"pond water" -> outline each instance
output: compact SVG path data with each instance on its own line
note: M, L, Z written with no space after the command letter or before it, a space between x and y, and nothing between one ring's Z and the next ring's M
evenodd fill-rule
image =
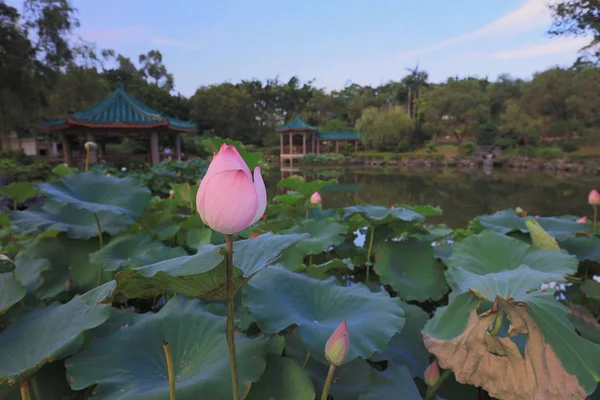
M429 204L441 207L444 212L443 216L431 219L431 222L445 223L454 228L465 228L473 217L519 206L532 215L539 214L545 216L574 215L591 217L592 209L587 203L588 192L593 188L600 189L600 177L555 173L551 175L538 172L506 170L480 170L407 171L396 168L380 169L363 167L332 169L298 169L283 171L271 169L265 179L270 198L276 193L283 193L283 189L277 187L277 181L293 174L302 176L307 180L336 178L340 184L324 188L321 193L324 208L335 208L361 204L369 204L389 206L395 203L418 204Z

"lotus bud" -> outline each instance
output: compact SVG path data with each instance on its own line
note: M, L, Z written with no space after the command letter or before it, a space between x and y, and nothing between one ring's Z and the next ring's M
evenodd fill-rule
M526 215L525 211L520 207L518 207L515 209L515 213L522 217L525 217Z
M88 141L90 142L86 142L84 145L85 150L89 152L92 151L96 151L97 149L97 144L94 142Z
M576 222L580 224L584 224L587 223L588 218L586 217L588 216L583 216L585 217L582 217L576 221Z
M310 198L310 203L316 205L321 204L322 200L320 195L319 192L314 192Z
M169 198L171 199L175 199L175 193L173 189L172 188L169 192Z
M219 152L215 154L204 177L201 181L196 198L197 209L203 222L212 229L223 234L232 234L241 231L258 221L265 213L267 201L266 189L261 173L260 167L256 167L252 175L249 168L240 155L235 146L223 144Z
M339 366L343 364L349 352L350 348L349 334L346 321L345 319L333 333L327 341L325 349L325 354L328 361L335 366Z
M438 382L440 378L440 374L439 365L437 360L434 360L426 369L424 373L424 379L426 384L430 387L434 386Z
M538 222L533 219L528 219L525 223L529 231L533 246L538 248L550 250L561 250L556 240L545 231Z
M535 214L535 217L536 219L541 217L540 216L538 213L536 216Z
M600 205L600 193L596 190L595 189L591 191L590 192L588 196L588 201L590 205L595 205L593 206Z

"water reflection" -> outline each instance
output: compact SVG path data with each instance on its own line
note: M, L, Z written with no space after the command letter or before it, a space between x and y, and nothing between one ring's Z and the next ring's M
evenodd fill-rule
M270 195L283 192L275 186L279 180L292 175L301 175L307 180L336 178L340 184L324 189L322 193L323 207L327 208L347 206L357 204L371 204L389 206L394 203L429 204L442 207L444 215L436 219L437 222L443 222L454 228L466 227L469 221L475 216L500 210L520 206L530 214L551 215L591 215L591 209L587 203L587 196L590 189L600 187L600 178L562 173L550 175L538 172L503 170L477 170L461 171L455 170L433 171L405 171L397 169L378 169L359 167L361 168L315 169L286 169L279 171L272 171L267 179L267 186Z

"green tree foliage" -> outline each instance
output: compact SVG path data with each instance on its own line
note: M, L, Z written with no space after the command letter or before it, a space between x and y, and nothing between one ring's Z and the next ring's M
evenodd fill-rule
M369 146L381 150L395 149L398 143L408 137L413 126L411 119L403 107L399 107L378 109L373 106L363 111L361 118L357 121L356 126L357 130L366 134L364 141Z
M551 10L554 23L550 31L550 35L571 36L592 35L591 43L585 48L592 50L596 59L600 58L600 0L561 0L550 5Z

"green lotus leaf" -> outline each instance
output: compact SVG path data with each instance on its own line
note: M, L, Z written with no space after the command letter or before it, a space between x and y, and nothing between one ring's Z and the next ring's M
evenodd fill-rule
M0 254L0 274L10 273L13 272L16 268L16 266L13 260L9 257L1 253Z
M0 273L0 315L2 314L11 307L25 297L26 293L26 290L18 279L11 273Z
M0 332L0 343L2 343L2 363L0 363L0 387L11 385L28 378L39 370L44 364L63 359L71 355L81 348L84 342L84 331L97 327L109 318L111 310L111 305L93 304L95 294L88 296L75 297L66 304L55 302L46 307L33 311L14 321L4 331Z
M54 238L44 238L29 244L22 249L15 260L19 263L21 258L27 256L31 259L47 259L52 267L48 270L42 270L41 274L43 282L37 291L39 299L47 299L55 297L69 288L77 293L84 293L96 286L101 266L89 262L89 254L99 249L98 241L94 239L86 241L71 239L62 234ZM104 273L105 279L111 279L110 274Z
M52 362L44 365L35 375L35 383L30 382L29 387L31 398L36 400L40 399L47 400L61 400L73 398L73 393L66 379L66 372L63 360ZM15 385L5 388L0 388L0 400L22 400L19 385Z
M283 234L293 234L308 233L308 235L296 245L288 250L284 256L281 262L289 268L293 269L302 264L303 260L306 255L323 253L332 246L340 245L345 240L344 236L348 231L348 226L334 222L323 220L313 220L311 219L300 223L292 228L280 232Z
M90 262L103 267L105 271L117 271L127 268L132 268L155 263L172 258L184 256L188 254L181 248L172 248L165 246L162 242L154 241L148 234L140 233L122 235L112 238L109 244L96 252L89 255Z
M560 247L576 257L581 261L592 261L600 264L600 237L596 236L590 237L575 237L566 239L559 242Z
M225 296L225 279L224 256L222 252L224 245L214 245L210 244L200 247L195 255L174 258L139 268L123 270L116 275L118 290L133 298L140 298L153 297L164 293L168 290L184 295L213 300L223 300ZM255 238L235 242L233 248L234 252L233 259L236 281L235 285L238 289L258 271L276 262L284 251L307 236L303 234L277 235L268 233Z
M196 399L227 400L231 398L231 384L227 343L225 336L225 318L211 314L204 310L197 300L186 300L181 295L170 300L157 314L148 313L140 315L128 326L94 342L66 361L68 379L73 390L80 390L97 383L94 399L129 400L162 400L169 397L169 387L163 341L167 342L171 349L176 380L176 392L178 400ZM265 369L269 342L268 338L250 339L242 335L236 335L236 350L242 398L251 382L257 382Z
M58 165L52 169L52 172L61 177L74 173L78 171L77 168L71 168L67 166L67 165L63 163Z
M331 271L353 269L354 265L350 259L334 259L324 263L316 265L311 265L309 266L302 264L297 267L292 271L297 272L305 272L309 276L313 278L320 279L325 279L329 277Z
M439 206L423 205L398 204L398 206L403 208L410 209L420 214L425 217L432 217L439 216L443 215L443 210Z
M47 195L47 201L62 204L70 204L79 209L85 210L91 213L106 212L122 215L132 219L142 215L149 206L151 195L149 190L132 178L127 177L120 179L113 176L109 176L97 171L92 171L83 173L79 172L64 176L56 182L38 184L39 189Z
M18 203L22 203L26 201L26 200L39 194L40 192L35 186L34 182L16 182L0 187L0 196L5 196L10 198L14 200Z
M423 400L408 369L404 366L400 366L390 362L384 371L378 372L372 369L370 375L370 384L365 393L359 396L357 400L376 400L397 398L401 393L402 400Z
M365 286L361 284L350 287L339 286L333 277L325 281L313 279L304 275L292 272L280 266L273 266L262 271L244 287L244 303L255 317L262 331L268 333L277 333L292 325L297 325L304 344L313 357L323 360L326 341L343 320L347 321L350 338L350 349L346 362L350 362L359 356L366 359L386 348L392 336L401 331L404 324L404 311L398 298L391 298L384 292L373 293Z
M15 274L28 293L34 293L43 283L42 273L51 269L50 261L44 258L40 258L27 255L20 255L15 261L16 267Z
M10 212L9 215L13 224L11 230L20 235L36 235L53 230L61 232L66 232L69 237L76 239L87 239L98 236L98 228L93 214L85 210L77 208L70 204L47 203L40 209L32 209L21 211ZM95 213L99 220L102 231L111 235L116 235L119 231L127 229L131 225L131 221L126 220L121 216L116 214L103 211Z
M288 400L315 400L316 393L310 378L305 370L291 359L272 354L267 357L267 366L259 382L253 385L248 395L245 400L285 399Z
M571 304L570 305L571 314L567 315L569 320L573 326L582 337L596 344L600 344L600 324L594 315L586 308Z
M175 199L186 205L190 210L195 210L196 206L196 196L199 186L198 184L192 185L186 182L187 183L171 183L170 185L174 193Z
M396 334L389 343L386 349L382 352L374 355L371 360L377 362L387 360L399 365L403 365L408 368L412 376L422 378L425 370L429 364L429 353L423 344L421 331L429 319L429 315L417 306L404 303L402 305L405 312L406 323L401 332Z
M286 204L287 205L295 205L304 200L305 196L298 192L292 191L287 192L287 193L273 197L273 202Z
M211 243L211 239L213 235L213 231L208 228L200 229L195 228L189 229L186 233L186 245L192 249L196 249L205 244Z
M370 225L382 225L397 221L412 222L423 221L424 219L423 215L411 209L399 207L397 208L389 208L381 206L367 205L351 206L343 209L344 213L343 220L345 221L354 215L358 214L364 217L368 221Z
M441 367L453 370L458 382L483 387L492 397L508 399L551 398L584 398L595 390L600 374L600 346L588 341L577 334L568 319L569 310L558 302L551 293L537 291L523 297L520 302L506 301L500 297L495 300L495 307L484 313L479 313L478 308L481 302L472 292L466 292L452 297L448 306L438 309L434 318L427 323L424 330L424 342L429 351L435 355ZM505 333L501 330L494 336L489 330L501 316L509 323L510 329Z
M391 241L379 243L376 252L376 261L374 269L383 284L390 285L402 299L410 301L414 300L423 302L429 299L436 301L441 299L449 290L445 280L443 264L435 258L434 249L430 243L413 239L403 241Z
M587 298L596 300L600 300L600 282L598 282L592 279L586 279L581 286L581 290L585 295Z
M326 181L322 180L315 180L308 182L302 177L297 175L294 175L280 181L279 181L277 186L285 188L290 189L301 194L306 198L310 198L313 193L317 192L323 188L338 183L337 179L331 179Z
M483 228L504 234L519 231L525 233L529 232L524 222L531 217L521 217L512 209L508 209L489 215L478 216L475 220ZM545 231L551 236L558 240L563 240L567 238L572 237L579 232L590 232L591 228L589 224L581 224L576 222L579 217L571 216L566 216L562 217L540 217L535 219Z
M554 275L567 275L575 273L578 267L578 260L564 251L546 250L533 247L519 240L491 231L484 231L478 234L468 237L461 242L454 245L452 255L445 261L449 268L459 268L480 275L514 270L524 265L532 269ZM454 283L449 279L452 288Z

